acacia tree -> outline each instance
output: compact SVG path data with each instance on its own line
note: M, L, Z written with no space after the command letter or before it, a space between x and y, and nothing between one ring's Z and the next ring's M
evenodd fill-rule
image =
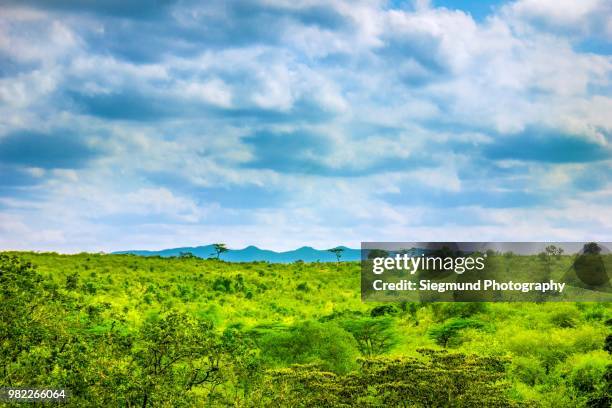
M213 245L215 253L214 253L210 255L213 255L217 258L215 259L220 259L221 254L225 253L225 252L229 251L229 250L224 243L215 243Z
M558 258L564 253L564 250L561 248L554 245L550 245L546 247L545 250L546 255L551 256Z
M341 326L347 331L352 334L357 342L359 350L363 355L368 357L378 355L387 352L395 345L397 338L393 319L389 317L379 317L375 318L369 317L352 320L347 320L341 323Z
M330 249L327 251L332 253L336 256L337 262L338 263L339 263L341 258L344 251L344 249L339 247L334 248Z
M361 369L345 375L339 375L324 371L315 365L296 365L286 368L269 371L267 380L257 395L259 404L278 406L310 406L343 407L353 406L370 407L388 406L393 407L472 407L476 406L501 407L513 406L507 395L507 384L502 381L505 372L507 361L501 358L447 353L443 351L417 350L421 354L421 358L367 359L363 361Z
M465 329L472 328L480 329L484 326L480 321L472 319L456 318L450 320L447 322L429 329L429 335L435 340L437 344L445 348L456 343L459 339L460 332Z

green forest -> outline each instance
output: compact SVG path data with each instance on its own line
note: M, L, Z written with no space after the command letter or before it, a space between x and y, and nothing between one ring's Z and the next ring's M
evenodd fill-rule
M358 262L273 264L264 262L234 263L188 256L170 258L96 254L59 255L55 253L5 252L0 253L0 369L1 387L66 388L71 394L63 406L88 407L180 407L184 406L255 407L608 407L612 406L612 306L607 303L443 303L362 303L360 292L360 266ZM564 268L571 264L571 256L558 256L554 261Z

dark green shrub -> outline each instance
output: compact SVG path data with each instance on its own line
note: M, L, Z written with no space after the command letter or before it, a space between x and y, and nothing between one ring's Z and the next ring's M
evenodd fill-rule
M435 340L437 344L443 347L454 346L459 343L459 336L461 331L468 328L483 328L484 324L478 320L457 318L450 320L447 322L434 327L429 330L429 335Z
M380 305L382 306L377 306L372 309L370 313L371 317L375 317L387 315L392 315L397 313L398 312L397 308L392 305Z
M302 282L296 286L296 290L300 291L307 292L309 291L309 287L307 282Z

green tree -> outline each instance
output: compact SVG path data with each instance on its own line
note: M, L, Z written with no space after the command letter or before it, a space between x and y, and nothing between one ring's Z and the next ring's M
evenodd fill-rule
M546 255L553 257L552 256L559 258L564 252L565 251L561 248L554 245L550 245L546 247L545 250Z
M591 254L595 255L600 254L601 250L602 250L600 246L600 245L595 242L589 242L583 246L583 253L586 254Z
M344 248L337 247L335 248L330 249L327 251L332 253L336 256L337 262L338 263L339 263L341 258L344 251Z
M59 296L54 287L45 287L43 278L36 271L33 265L15 256L0 254L0 362L2 373L2 382L6 385L20 385L27 382L36 384L41 362L54 363L64 349L64 343L69 342L56 322L62 323L65 314L58 307Z
M224 243L217 243L213 244L214 251L215 251L212 255L216 257L216 259L220 259L220 257L221 255L229 250Z
M449 353L427 350L420 350L421 358L367 359L363 361L361 370L344 375L333 374L311 365L299 365L270 371L269 376L259 393L264 405L306 407L314 406L335 407L359 406L364 407L473 407L477 406L496 407L508 407L512 405L507 395L509 386L502 381L507 361L498 358Z
M233 370L235 362L241 361L248 352L248 347L243 338L234 330L227 330L220 337L215 331L212 323L208 320L194 317L173 311L161 318L151 318L144 323L139 336L133 347L131 352L135 357L136 370L132 378L135 388L132 393L139 406L158 406L170 402L174 405L192 405L197 399L197 395L189 392L195 388L206 389L210 399L213 397L216 390L226 379L229 371Z
M481 328L484 326L480 321L472 319L456 318L434 327L429 330L429 335L435 340L437 344L445 348L456 343L458 340L459 335L462 330L469 328Z
M397 343L397 334L395 328L395 322L393 318L389 317L362 317L364 318L345 320L340 325L353 336L357 342L360 351L362 355L370 357L382 354L387 352Z
M285 365L290 364L316 364L326 370L340 373L347 372L356 367L356 359L359 355L355 339L346 331L332 322L322 323L308 321L292 327L287 331L276 333L270 333L261 340L263 351L270 361Z

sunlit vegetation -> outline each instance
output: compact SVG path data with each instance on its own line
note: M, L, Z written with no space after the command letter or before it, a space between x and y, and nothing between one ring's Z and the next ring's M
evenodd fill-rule
M372 407L385 406L425 407L520 406L568 407L609 407L612 401L612 305L599 303L363 303L360 298L359 264L350 262L275 264L259 262L241 264L183 256L175 258L145 258L131 255L4 253L0 255L0 378L2 387L65 387L71 390L71 406L165 407L190 406Z

